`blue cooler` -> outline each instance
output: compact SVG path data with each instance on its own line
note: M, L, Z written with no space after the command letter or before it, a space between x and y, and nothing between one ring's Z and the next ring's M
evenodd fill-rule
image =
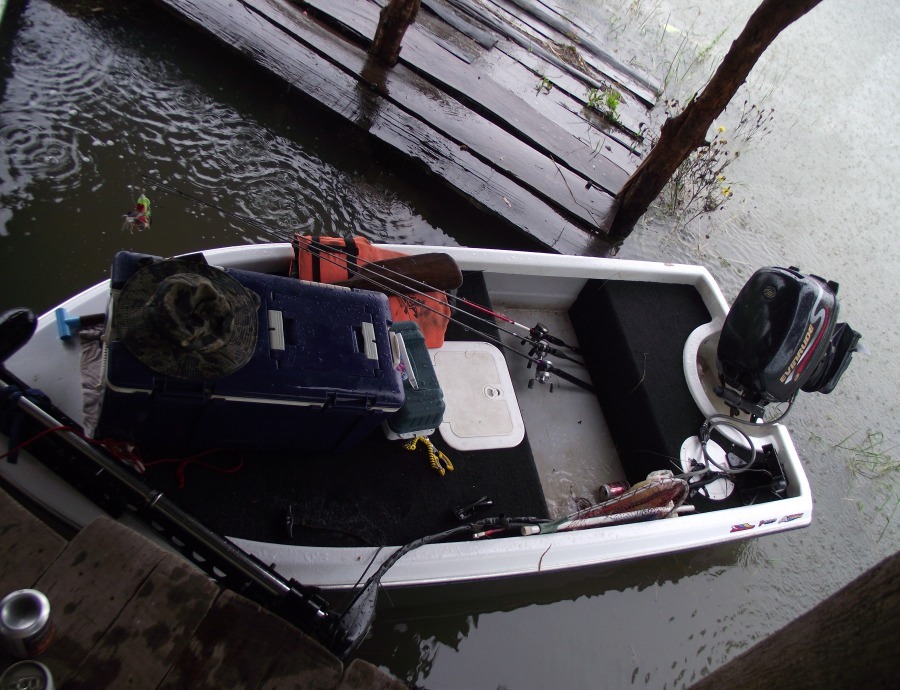
M103 379L105 389L95 437L120 439L159 447L190 448L241 447L280 449L345 450L356 444L404 404L404 387L392 355L388 298L384 294L323 285L280 276L229 269L225 272L259 298L256 346L249 361L231 374L210 380L183 380L159 374L141 363L114 333L106 346ZM134 272L151 258L122 252L112 264L113 311L117 290L126 284L129 272Z

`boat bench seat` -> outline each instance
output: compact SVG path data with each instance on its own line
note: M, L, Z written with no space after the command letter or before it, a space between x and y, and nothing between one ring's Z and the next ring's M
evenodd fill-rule
M694 286L642 282L590 280L584 287L570 310L569 315L627 478L632 484L644 479L649 472L661 469L679 470L679 449L686 438L696 435L704 420L687 387L683 371L683 349L686 339L695 328L710 321L711 316Z

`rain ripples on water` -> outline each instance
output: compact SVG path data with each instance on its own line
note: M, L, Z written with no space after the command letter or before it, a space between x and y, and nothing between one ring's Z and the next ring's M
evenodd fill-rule
M28 34L26 39L17 43L12 56L15 67L11 82L6 91L0 113L0 189L7 218L31 196L27 191L34 180L46 181L49 192L60 193L68 191L83 182L84 166L91 162L90 151L94 136L89 133L89 122L77 104L96 101L100 85L109 71L110 59L99 46L95 56L58 50L58 45L83 45L86 39L86 27L75 24L64 27L51 41L38 30ZM0 234L5 234L4 228L0 226Z
M247 224L198 204L185 210L203 226L195 238L220 243L288 240L295 230L324 234L363 234L375 239L445 244L453 241L418 214L397 190L397 182L371 159L371 152L363 149L357 157L319 145L333 135L333 126L321 123L307 108L267 95L261 99L240 85L262 77L258 72L221 54L199 58L189 42L178 40L179 25L148 21L142 34L99 17L76 17L47 2L32 2L23 9L10 58L0 118L0 236L29 236L31 223L16 214L39 200L55 202L66 196L104 191L121 202L91 220L91 233L109 234L140 192L146 191L154 201L155 227L172 220L161 212L176 209L182 203L153 188L143 176L152 175L185 192L253 221Z

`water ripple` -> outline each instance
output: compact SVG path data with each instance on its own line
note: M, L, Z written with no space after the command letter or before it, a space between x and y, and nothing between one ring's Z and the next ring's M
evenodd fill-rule
M0 144L4 152L0 155L0 168L8 171L10 183L22 184L35 178L45 178L53 190L58 191L69 189L77 183L82 167L83 158L79 151L76 133L71 131L55 134L38 127L20 124L13 124L0 127Z

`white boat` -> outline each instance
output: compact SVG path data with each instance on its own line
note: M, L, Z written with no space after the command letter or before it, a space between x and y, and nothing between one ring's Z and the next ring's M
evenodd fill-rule
M728 337L738 341L737 363L716 349L730 310L718 286L704 267L467 248L383 245L387 249L414 255L438 252L452 256L464 275L463 286L482 284L501 329L496 343L468 321L439 348L428 350L446 400L444 419L431 438L456 467L442 476L427 467L427 459L374 432L348 453L317 465L320 475L344 473L372 448L396 447L396 460L364 480L386 482L384 489L350 485L353 494L365 493L365 505L351 495L343 508L332 486L327 504L314 507L316 491L298 492L305 504L271 495L237 498L255 482L253 468L228 476L188 467L186 489L174 489L174 466L144 475L181 507L285 577L321 588L353 588L403 545L436 531L434 525L478 525L471 531L409 550L379 577L383 586L410 586L524 576L644 558L767 535L811 524L814 503L804 468L785 425L736 412L742 406L761 415L767 403L792 400L801 383L809 390L833 388L860 336L837 323L833 284L786 269L765 270L750 288ZM9 373L42 392L77 424L84 424L79 339L60 339L55 311L40 316L33 337L4 363ZM3 478L74 526L85 525L100 510L45 467L26 446L15 464L0 462ZM640 482L654 471L662 479L688 483L686 495L664 504L661 511L629 514L623 524L608 516L563 525L560 520ZM221 248L203 252L209 265L286 276L295 251L288 243ZM111 297L107 280L60 304L68 317L105 313ZM473 400L456 391L461 381L503 408L498 418L473 430L462 421ZM542 504L536 516L521 515L517 489L502 486L532 477ZM492 461L492 453L503 455L505 477L489 486L470 485ZM275 525L274 537L256 538L253 511ZM454 370L447 362L469 359L494 367L486 380L478 366ZM547 338L580 348L580 355L559 358ZM726 400L714 391L725 381L746 387ZM191 503L202 500L208 482L214 482L216 508ZM750 319L749 306L790 302ZM216 523L217 515L234 510L245 517ZM764 377L773 367L785 370L773 386ZM548 330L518 332L515 326L540 323ZM409 535L401 541L372 539L382 533ZM465 318L466 303L459 300L453 319ZM748 341L750 330L765 332L757 345ZM416 511L438 516L420 526ZM463 521L454 521L453 511L469 507ZM285 528L286 507L294 518L293 530ZM593 390L571 383L574 378L588 383ZM800 371L804 381L786 380ZM757 365L737 371L748 360Z

